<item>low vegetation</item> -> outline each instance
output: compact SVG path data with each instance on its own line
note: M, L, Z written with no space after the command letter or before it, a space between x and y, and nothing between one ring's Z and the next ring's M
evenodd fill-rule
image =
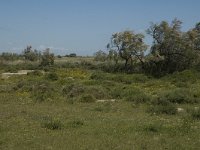
M154 43L148 56L143 56L147 46L143 41L144 35L128 31L113 34L111 40L107 47L109 52L105 53L102 51L95 53L95 57L78 57L74 53L67 57L62 56L56 57L47 48L43 53L33 50L30 45L24 50L23 55L10 55L4 52L1 56L0 72L18 72L21 70L32 70L26 74L20 75L14 74L0 80L0 149L8 150L13 149L17 150L34 149L143 149L153 150L158 149L199 149L200 145L200 89L199 54L199 23L192 30L183 33L180 29L181 22L175 19L171 25L164 21L159 24L154 24L149 28L148 33L154 37ZM195 36L195 39L190 39Z

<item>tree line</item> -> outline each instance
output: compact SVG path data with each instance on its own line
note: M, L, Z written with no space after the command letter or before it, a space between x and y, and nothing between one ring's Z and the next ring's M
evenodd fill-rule
M35 49L32 49L32 46L27 46L23 51L21 54L14 53L4 52L0 55L0 58L1 62L8 61L24 60L25 62L30 61L28 62L33 62L37 61L41 63L39 64L42 66L50 66L54 64L54 61L55 57L53 53L51 53L49 48L47 48L42 52Z
M100 61L113 60L117 65L120 60L124 60L124 69L127 70L134 69L135 65L133 64L139 64L141 71L157 76L160 76L177 71L181 71L193 67L198 67L200 64L200 22L196 24L193 28L185 32L184 33L181 29L182 22L178 19L174 19L171 23L166 22L168 21L163 21L158 24L152 22L150 26L145 32L153 38L153 42L149 49L150 50L145 56L145 53L149 47L144 41L145 36L141 33L136 33L133 31L128 30L126 31L114 33L111 37L110 41L107 45L108 52L101 51L101 50L95 53L95 59Z

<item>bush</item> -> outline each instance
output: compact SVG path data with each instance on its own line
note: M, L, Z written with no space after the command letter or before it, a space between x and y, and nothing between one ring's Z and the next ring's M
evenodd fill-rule
M29 92L33 90L33 85L36 83L32 81L30 81L22 80L18 82L13 88L13 90L17 91L18 90L25 91Z
M154 99L151 104L153 104L149 107L148 112L155 114L164 114L173 115L177 113L176 107L170 102L165 100L166 99L162 99L159 98L155 99Z
M117 98L124 99L127 101L138 103L144 103L150 101L151 97L143 92L143 91L137 88L130 86L126 86L122 87L118 87L113 90L112 93L113 98Z
M96 99L109 99L110 97L109 93L110 91L109 90L104 88L100 86L89 86L84 89L86 90L85 93L89 93Z
M44 75L43 74L42 72L38 70L33 70L35 71L29 72L28 71L27 75L40 76Z
M69 83L71 84L67 84L66 87L65 85L62 91L63 94L66 95L71 98L78 97L82 94L84 93L86 87L80 84L76 83Z
M89 94L84 94L86 95L82 95L79 100L80 102L87 103L91 103L96 101L96 100L94 96Z
M33 88L32 97L37 101L41 102L53 97L55 95L53 95L55 90L54 89L52 85L46 82L41 82L33 86Z
M51 72L47 74L46 77L47 80L55 81L58 80L58 76L55 72Z
M129 75L125 74L115 74L117 75L113 76L111 80L113 80L117 82L121 82L126 84L137 83L145 83L148 79L148 77L142 74L133 74Z
M144 103L150 101L150 99L151 99L149 95L145 94L142 90L135 88L130 88L132 89L127 89L123 94L123 98L124 96L125 100L137 103Z
M192 118L198 120L200 120L200 109L198 108L199 109L194 109L191 113Z
M194 92L193 92L188 89L182 88L178 88L176 89L165 91L163 92L158 95L161 99L165 99L167 101L174 103L182 104L183 103L196 103L200 100L199 99Z
M149 124L144 126L144 131L156 133L160 131L162 127L163 126L159 123L152 123L154 124Z
M90 77L90 79L97 80L101 80L105 79L105 74L103 72L97 71L93 73L92 73Z
M69 122L69 126L75 128L80 127L84 125L84 122L78 119L76 120L72 120L74 121Z
M48 118L43 118L43 121L41 126L44 128L52 130L60 130L62 127L63 126L60 120L49 118L51 117L46 117Z
M89 93L90 93L91 96L95 99L99 99L108 98L110 97L108 93L108 91L107 91L100 86L86 86L81 84L75 83L70 83L66 85L65 85L62 91L63 95L68 97L69 98L76 98L81 99L81 97L83 97Z
M172 75L173 80L174 82L176 81L189 82L194 83L198 80L196 79L199 79L199 73L197 71L191 70L185 70L181 72L178 72Z

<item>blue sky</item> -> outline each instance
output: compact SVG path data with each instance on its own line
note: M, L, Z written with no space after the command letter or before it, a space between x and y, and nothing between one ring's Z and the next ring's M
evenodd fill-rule
M41 50L45 49L46 47L50 47L55 54L67 54L74 52L80 55L93 55L96 51L101 49L104 50L107 43L108 43L112 33L122 31L128 29L138 32L144 32L149 26L151 22L158 23L163 20L170 21L177 18L183 21L183 30L187 30L193 27L196 23L200 21L200 0L0 0L0 52L4 51L13 52L20 52L28 45L32 45L32 47ZM147 35L146 42L150 45L151 43L151 39Z

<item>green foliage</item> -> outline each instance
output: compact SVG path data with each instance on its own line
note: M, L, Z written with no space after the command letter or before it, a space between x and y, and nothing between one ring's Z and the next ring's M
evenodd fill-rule
M111 102L106 102L104 103L99 105L93 109L94 111L101 112L106 112L107 113L111 111L112 109L113 111Z
M135 87L129 86L120 87L122 86L118 87L117 87L113 89L111 93L113 98L122 99L126 99L124 100L136 103L142 103L149 102L151 100L151 96L145 93L141 90Z
M91 74L90 79L96 80L100 80L105 79L105 74L104 73L99 71L96 71Z
M50 49L48 48L43 52L42 59L40 65L44 67L47 66L52 66L54 64L54 60L55 58L53 53L50 53Z
M87 101L87 99L89 99L88 101L90 101L90 98L92 102L93 101L96 99L110 98L109 97L108 91L104 90L101 86L86 86L82 84L74 83L70 83L66 85L65 85L62 90L63 95L67 96L67 98L78 98L80 102L81 101ZM89 93L91 94L88 94Z
M48 73L47 73L45 77L47 80L55 81L59 79L58 75L56 74L58 73L52 72Z
M80 102L85 103L89 103L97 101L96 100L94 96L90 94L86 94L82 95L79 99Z
M191 114L192 118L196 120L200 120L200 109L198 108L193 110L192 109Z
M108 44L107 47L109 49L113 52L113 51L119 54L120 57L125 60L125 66L126 68L129 62L132 66L133 61L133 57L138 60L142 62L143 62L142 57L144 56L144 52L147 48L147 44L146 46L143 41L144 35L142 34L136 34L132 31L125 31L123 32L119 32L112 35L111 39L111 43Z
M70 98L78 97L85 92L85 88L82 84L70 83L72 84L68 84L65 86L64 87L62 91L64 95L66 95Z
M55 92L54 88L50 83L46 82L41 82L37 83L37 84L33 86L33 90L31 94L34 99L38 102L41 102L46 101L53 98L54 96L54 92Z
M97 51L94 55L94 60L97 61L105 62L107 59L107 54L101 50Z
M84 125L84 122L81 120L78 119L74 120L68 123L70 127L75 128L76 128L80 127Z
M198 103L199 101L199 97L197 97L197 95L193 92L188 89L182 88L178 88L170 90L169 90L162 92L158 95L159 98L173 103L183 104L184 103Z
M58 130L62 129L63 125L60 120L51 118L52 117L44 117L41 124L42 127L50 130Z
M151 98L141 90L137 88L132 87L130 88L125 88L123 91L122 96L125 100L136 103L144 103L150 101Z
M12 65L9 66L5 68L5 72L17 73L18 71L18 66L12 66L14 65L10 66Z
M34 71L26 73L28 74L26 75L33 76L42 76L43 75L42 71L38 70L34 70Z
M10 61L15 61L20 59L21 57L21 55L15 53L3 52L0 56L0 60L3 61L7 61L5 62Z
M153 37L154 43L151 48L151 54L153 57L148 60L145 65L145 70L153 75L158 76L160 76L177 71L181 71L191 67L196 61L198 58L196 54L197 52L193 46L191 46L195 44L191 41L191 36L187 35L190 33L183 33L181 30L181 26L182 22L180 20L174 19L171 24L170 26L168 22L164 21L163 21L159 24L152 24L150 28L147 30L148 34L149 34ZM190 37L188 40L188 36Z
M153 114L162 114L173 115L177 113L176 107L170 102L164 99L158 98L157 98L152 101L152 105L148 108L148 112L149 112Z
M32 61L37 61L40 57L40 52L39 52L36 50L32 50L32 46L27 46L27 47L23 52L23 53L25 60Z
M157 122L158 123L151 123L144 126L144 131L149 132L156 133L160 132L161 128L162 130L162 125L161 124Z
M169 80L169 78L172 82L173 83L177 84L175 83L185 82L189 82L191 84L196 82L200 77L200 76L199 72L198 72L194 70L185 70L181 72L176 72L169 76L163 77L166 78Z

